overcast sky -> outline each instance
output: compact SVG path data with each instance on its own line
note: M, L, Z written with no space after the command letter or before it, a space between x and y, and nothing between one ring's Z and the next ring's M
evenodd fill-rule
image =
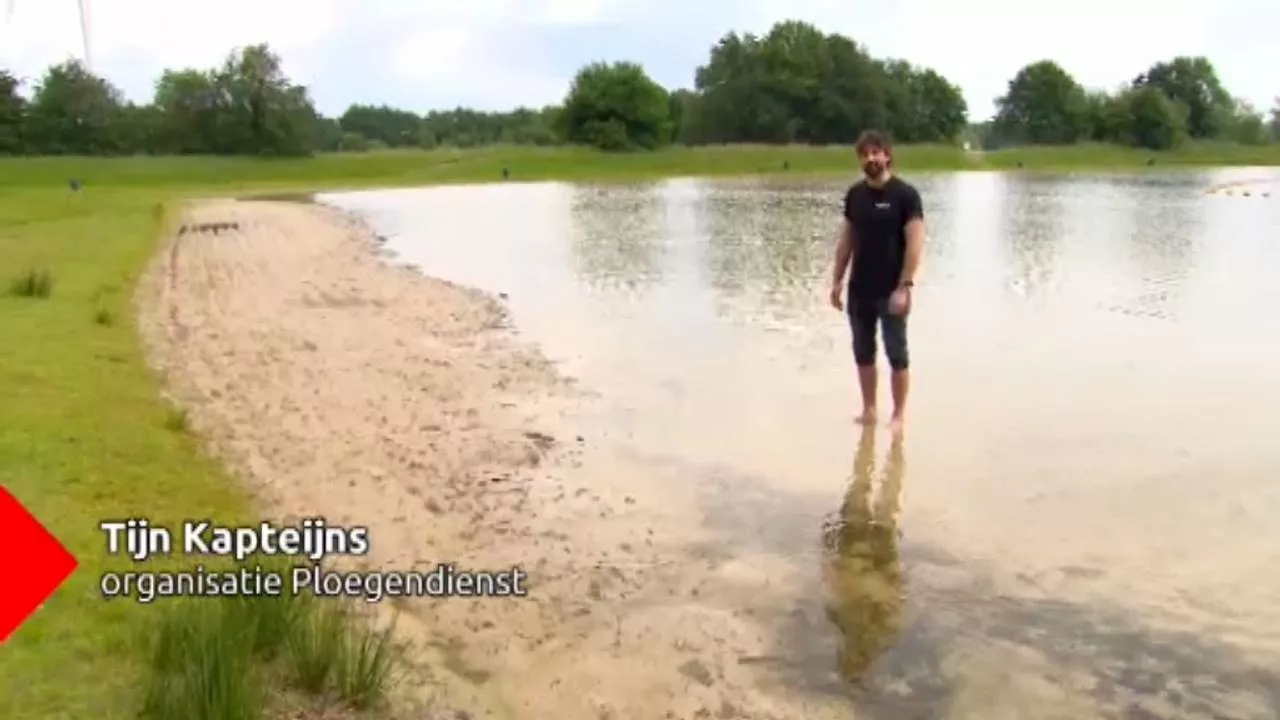
M1058 61L1088 87L1113 88L1154 62L1179 54L1208 55L1230 91L1265 109L1280 92L1280 1L1268 0L1086 0L1041 5L1013 0L412 0L89 0L92 66L136 101L146 101L162 68L215 66L231 47L266 41L282 56L287 74L310 88L321 111L338 115L349 103L384 103L420 112L463 105L489 110L559 102L579 66L597 60L636 60L667 88L691 87L696 66L705 62L711 44L730 30L762 32L777 20L797 18L854 38L880 57L898 57L937 69L962 88L974 120L987 118L1010 77L1027 62L1046 58ZM82 53L76 0L15 0L0 32L0 66L35 80L48 65Z

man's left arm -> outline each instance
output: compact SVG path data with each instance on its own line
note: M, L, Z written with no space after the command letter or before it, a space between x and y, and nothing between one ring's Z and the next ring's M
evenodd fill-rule
M925 235L925 229L922 202L918 192L913 188L905 208L905 225L904 229L906 244L902 273L898 284L898 288L908 288L913 284L922 258Z

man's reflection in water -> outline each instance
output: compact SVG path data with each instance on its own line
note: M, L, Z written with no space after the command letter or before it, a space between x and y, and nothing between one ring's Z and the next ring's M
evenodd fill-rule
M826 582L829 595L827 615L843 635L838 661L841 674L848 680L857 682L876 658L891 645L901 628L903 600L901 567L898 555L898 520L900 515L904 464L903 442L900 436L893 439L884 469L884 475L876 502L872 503L875 456L875 427L863 428L854 464L853 478L839 515L823 529L827 553Z

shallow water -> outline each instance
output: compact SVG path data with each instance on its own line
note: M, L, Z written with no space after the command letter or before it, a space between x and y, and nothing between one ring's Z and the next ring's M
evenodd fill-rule
M929 239L911 322L914 391L906 440L894 446L883 429L862 436L851 422L858 401L846 320L826 305L825 290L843 182L786 180L678 180L640 185L515 184L347 194L320 198L369 218L397 254L433 275L507 294L517 328L596 394L578 420L589 447L582 470L610 485L656 493L733 581L709 582L709 593L726 607L747 606L767 630L773 651L749 659L769 681L848 701L872 718L1271 718L1280 716L1280 450L1280 171L1234 170L1183 174L1032 176L973 173L913 177L924 198ZM1211 194L1212 187L1245 180L1249 196Z

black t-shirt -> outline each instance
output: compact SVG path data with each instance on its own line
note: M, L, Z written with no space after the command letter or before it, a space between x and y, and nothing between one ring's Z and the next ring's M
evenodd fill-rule
M918 191L910 184L893 176L881 187L872 187L864 179L854 184L847 192L844 203L844 216L852 226L854 235L853 269L849 281L849 297L879 299L888 297L898 285L903 267L906 245L905 227L910 220L923 217L922 202Z

